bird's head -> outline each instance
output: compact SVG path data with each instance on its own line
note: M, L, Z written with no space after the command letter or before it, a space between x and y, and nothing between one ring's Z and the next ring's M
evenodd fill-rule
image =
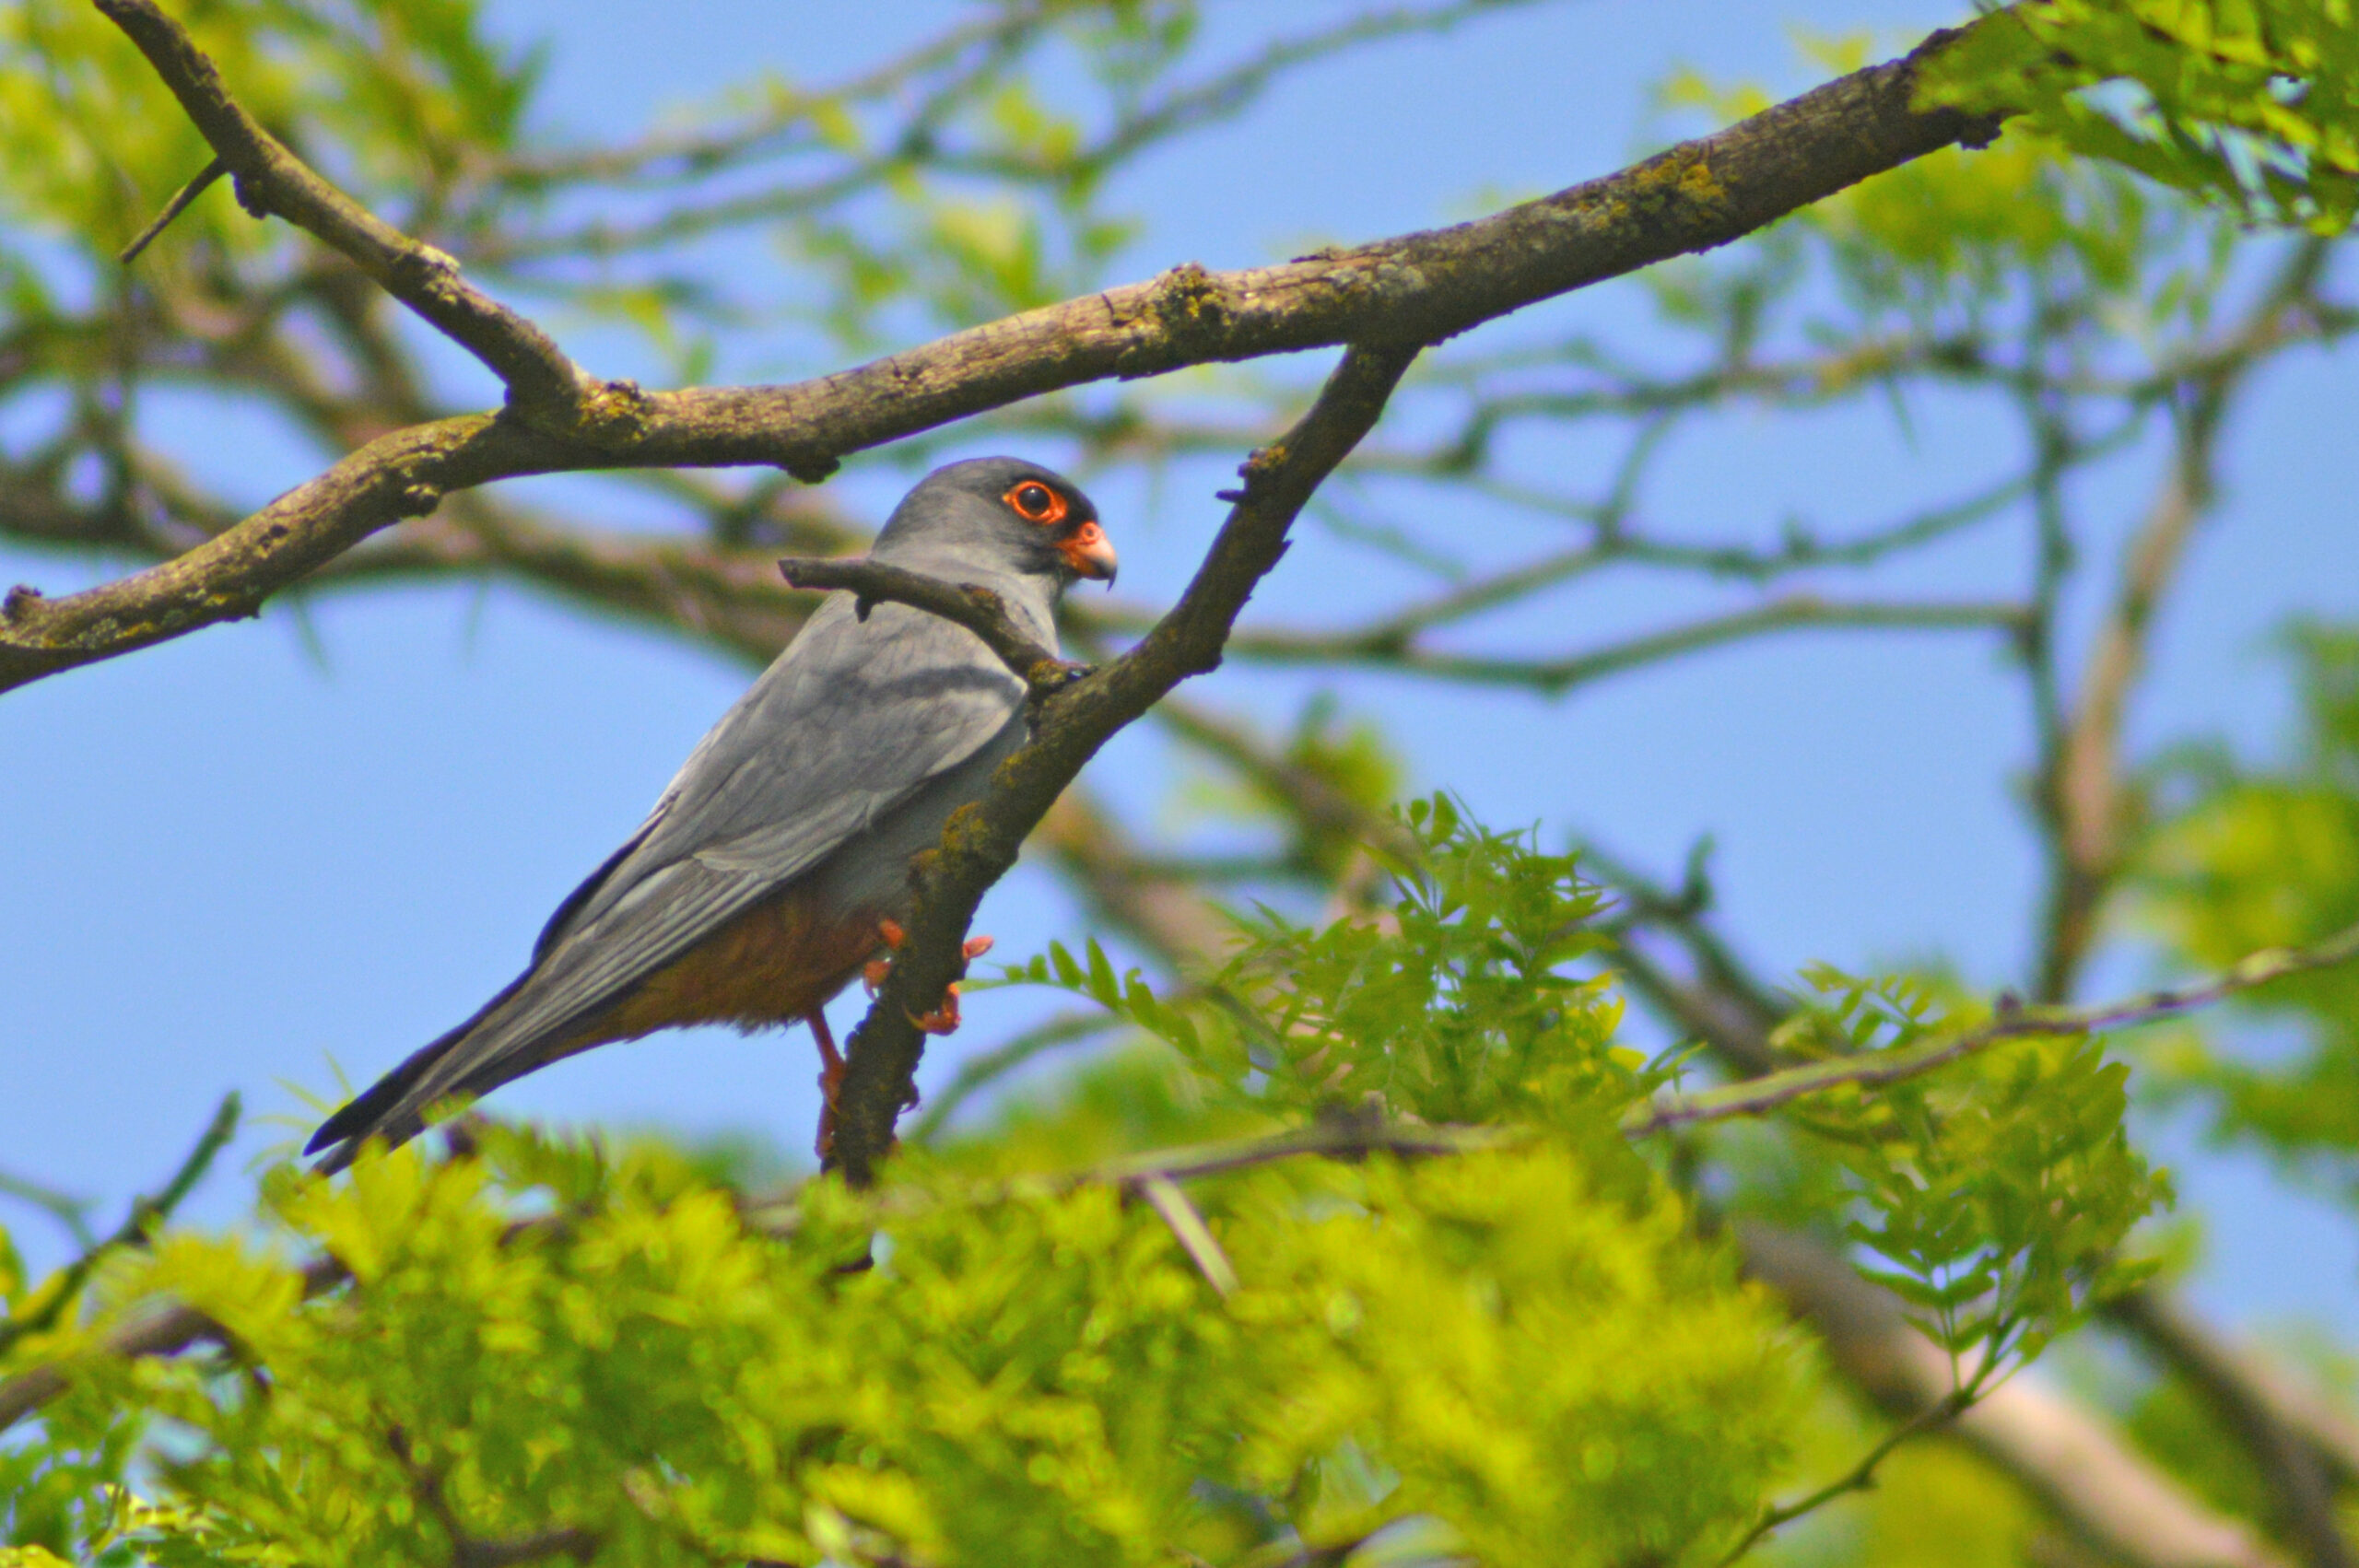
M1082 578L1113 583L1118 560L1092 502L1072 481L1039 464L1015 458L992 457L951 463L930 474L901 501L877 539L874 557L948 576L962 568L1049 579L1059 590Z

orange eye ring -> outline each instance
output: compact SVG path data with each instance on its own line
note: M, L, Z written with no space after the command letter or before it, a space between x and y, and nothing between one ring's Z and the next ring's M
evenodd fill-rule
M1056 524L1067 515L1066 499L1050 486L1039 481L1027 479L1017 483L1003 497L1005 504L1027 521L1045 526Z

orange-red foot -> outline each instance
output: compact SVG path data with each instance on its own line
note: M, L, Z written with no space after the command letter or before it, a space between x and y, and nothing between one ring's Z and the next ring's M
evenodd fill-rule
M862 976L864 990L873 998L883 985L890 967L890 956L885 956L871 961L863 966ZM906 940L905 929L898 922L886 918L878 922L878 933L881 941L888 950L898 951Z
M816 1141L816 1153L824 1161L831 1152L835 1127L836 1099L845 1068L844 1059L838 1048L823 1012L815 1009L804 1020L810 1027L820 1054L822 1066L817 1082L823 1095L823 1106Z
M942 1003L938 1008L921 1016L912 1015L910 1022L923 1033L934 1036L945 1036L955 1032L961 1023L959 1005L959 985L954 981L946 987Z
M863 966L862 978L866 993L873 998L882 987L892 963L890 955L871 961ZM906 941L906 930L897 922L886 919L879 922L879 936L888 950L898 950ZM968 939L962 945L962 961L969 962L990 952L995 940L987 934ZM957 1026L957 1015L955 999L945 1003L949 1023L948 1027L928 1031L933 1033L948 1033ZM926 1015L931 1018L942 1015L938 1012Z

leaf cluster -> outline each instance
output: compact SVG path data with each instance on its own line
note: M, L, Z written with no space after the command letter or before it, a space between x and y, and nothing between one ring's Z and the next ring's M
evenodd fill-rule
M1158 1217L1104 1184L962 1196L956 1184L859 1199L827 1183L802 1191L790 1225L756 1225L739 1199L654 1148L610 1156L491 1128L473 1156L433 1164L411 1151L365 1164L346 1185L285 1175L271 1186L272 1242L175 1237L112 1277L91 1333L166 1296L201 1307L223 1328L221 1352L167 1363L93 1361L12 1478L11 1538L88 1557L123 1542L150 1562L446 1561L562 1530L605 1562L1168 1562L1174 1550L1227 1562L1279 1539L1346 1543L1414 1521L1493 1562L1596 1562L1672 1552L1736 1524L1781 1461L1802 1383L1773 1316L1716 1248L1697 1247L1676 1202L1602 1194L1567 1148L1534 1148L1453 1162L1257 1172L1202 1190L1207 1221L1243 1281L1226 1299L1210 1290ZM117 1499L135 1410L173 1431L152 1461L171 1509L32 1507L45 1498ZM305 1303L287 1247L330 1252L353 1270L349 1287Z
M2126 1137L2128 1067L2107 1059L2094 1037L2077 1035L2014 1040L1944 1072L1884 1085L1870 1096L1846 1088L1817 1097L1795 1117L1845 1174L1852 1208L1845 1235L1866 1253L1860 1272L1898 1294L1921 1329L1949 1352L1968 1394L2036 1353L2107 1296L2133 1287L2153 1273L2153 1261L2124 1254L2130 1229L2172 1199L2167 1175L2150 1167ZM1820 965L1805 973L1816 994L1778 1031L1779 1047L1809 1057L1907 1051L1978 1021L1970 1010L1945 1008L1935 988L1911 976L1867 980Z
M1007 977L1057 986L1088 999L1168 1045L1214 1081L1271 1112L1291 1116L1373 1102L1390 1114L1457 1124L1609 1117L1662 1079L1637 1053L1612 1043L1621 1007L1592 964L1603 942L1588 925L1604 902L1599 889L1579 880L1574 856L1542 853L1526 835L1498 833L1468 821L1447 796L1436 795L1397 813L1393 837L1367 847L1384 866L1393 895L1384 907L1306 929L1267 906L1238 921L1238 948L1224 965L1196 981L1184 1003L1163 1000L1137 970L1120 977L1094 941L1079 957L1059 944Z
M2328 236L2345 229L2359 211L2359 20L2348 0L2043 0L1989 18L1936 62L1926 89L1934 101L2027 110L2035 124L2079 153L2110 160L2165 184L2223 205L2243 219L2299 226Z

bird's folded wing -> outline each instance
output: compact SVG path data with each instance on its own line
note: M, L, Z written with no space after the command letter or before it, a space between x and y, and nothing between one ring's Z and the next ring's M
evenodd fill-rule
M864 623L852 616L848 595L837 595L694 752L630 845L566 902L537 946L534 969L470 1028L453 1036L401 1096L394 1114L414 1112L454 1093L480 1093L542 1062L549 1043L764 896L809 870L933 778L972 756L1021 714L1023 687L970 632L918 611L880 604Z

